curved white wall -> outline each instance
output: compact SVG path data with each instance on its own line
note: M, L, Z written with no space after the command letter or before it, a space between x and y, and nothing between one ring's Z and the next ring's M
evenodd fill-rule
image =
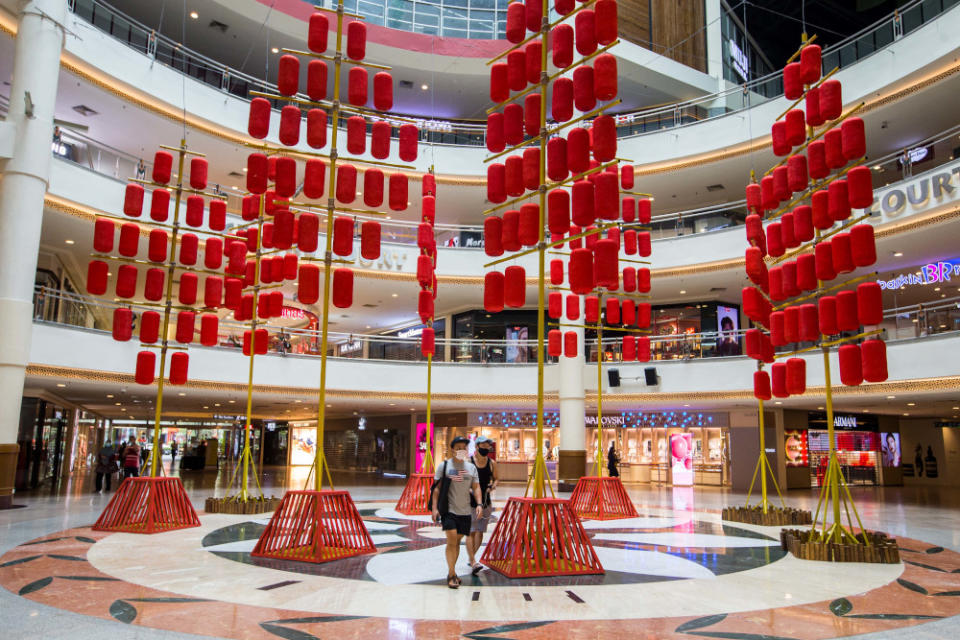
M616 395L654 392L695 396L707 392L741 392L752 388L752 375L756 368L755 362L745 357L680 361L659 361L652 363L616 364L622 378L643 377L643 367L657 366L661 382L657 387L646 387L643 383L625 380L619 389L605 390L612 401ZM30 359L31 364L132 374L139 345L134 341L119 344L109 334L46 324L35 324ZM438 397L466 394L515 397L536 395L536 367L532 365L482 365L437 363L433 378L433 391ZM426 387L426 366L422 363L412 363L333 358L328 361L328 389L386 394L422 394ZM960 352L960 336L955 333L892 343L887 347L891 382L957 375L956 363L942 354ZM254 384L285 387L293 391L314 390L319 379L320 358L269 355L256 358ZM246 385L247 375L241 352L190 346L190 379L207 382ZM822 355L816 353L804 356L808 364L807 384L811 387L823 385ZM556 393L558 366L547 366L545 385L547 393ZM596 363L584 365L587 391L596 391ZM839 376L835 351L831 356L834 376Z

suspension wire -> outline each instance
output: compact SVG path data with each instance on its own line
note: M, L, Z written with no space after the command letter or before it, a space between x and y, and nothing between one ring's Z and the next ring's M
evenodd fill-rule
M247 63L258 40L260 35L265 29L275 5L275 1L270 4L264 20L261 24L256 35L252 38L244 59L239 68L240 72L244 70ZM269 51L269 30L267 30L267 51Z
M786 19L796 22L801 22L805 31L808 24L805 20L781 13L750 1L751 0L744 0L742 1L754 8L765 11ZM819 31L828 32L843 38L847 37L846 34L818 25L810 23L809 25Z
M182 124L183 128L182 139L186 142L187 134L186 103L186 93L187 57L183 52L184 69L181 75L182 97ZM187 15L186 0L183 0L182 5L183 11L182 15L181 36L181 42L185 53L186 49L186 19Z
M751 91L749 87L750 77L750 73L753 65L749 65L743 91L745 95L747 105L746 109L748 122L748 140L752 140L752 100ZM747 12L747 1L742 2L743 11L744 43L748 60L751 52L750 40L748 31ZM756 171L756 154L757 150L753 149L750 153L751 173L751 180L755 179Z

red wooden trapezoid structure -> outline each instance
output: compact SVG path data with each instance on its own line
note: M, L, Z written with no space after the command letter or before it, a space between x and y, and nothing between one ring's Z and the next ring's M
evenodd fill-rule
M580 477L570 499L571 508L581 519L609 520L638 517L638 515L619 477Z
M428 515L432 512L429 507L430 491L434 478L432 474L426 473L419 473L411 475L396 507L397 512L407 515Z
M604 570L581 523L567 501L553 498L510 498L487 546L481 560L483 564L509 578L525 578L564 575L604 574Z
M200 522L180 479L175 477L141 477L125 479L93 527L94 531L106 531L150 534L200 526Z
M258 541L251 556L306 562L321 563L374 552L375 546L348 492L344 491L288 491Z

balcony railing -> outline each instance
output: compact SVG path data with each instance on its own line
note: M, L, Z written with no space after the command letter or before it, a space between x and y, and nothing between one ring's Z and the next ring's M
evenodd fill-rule
M239 71L196 52L142 24L101 0L70 0L70 7L74 14L136 50L199 81L246 100L250 91L276 92L275 85L262 78ZM506 0L348 0L347 7L354 6L374 24L426 33L438 28L443 36L480 38L489 33L490 13L496 14L496 34L504 31ZM618 136L627 137L693 124L753 107L783 95L782 70L749 82L686 101L618 114ZM912 0L888 16L839 42L823 49L823 69L847 68L932 21L957 4L960 0ZM422 142L463 146L484 146L484 126L478 122L429 120L420 127Z
M79 327L102 333L111 333L113 309L124 307L139 312L154 309L131 302L109 301L37 286L34 295L34 322ZM474 338L445 338L437 337L435 361L457 364L506 365L535 363L537 359L537 343L533 340L489 340ZM929 304L888 309L881 326L887 339L909 339L960 331L960 296ZM654 361L741 357L744 331L661 335L651 336L651 354ZM419 338L330 332L328 356L350 359L417 362L425 360L420 353ZM269 330L269 354L285 357L318 357L321 340L319 331L263 324L258 326ZM220 320L218 349L241 350L243 335L250 325L229 320ZM603 344L604 362L622 362L619 339L604 339ZM588 340L585 354L588 361L597 362L597 342ZM807 345L791 345L779 351L788 351ZM556 362L555 358L546 355L546 362Z

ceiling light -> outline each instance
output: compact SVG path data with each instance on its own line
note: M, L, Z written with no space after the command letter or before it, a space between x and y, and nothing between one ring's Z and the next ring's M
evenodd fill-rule
M115 406L121 406L122 403L118 402L117 402L113 404L115 404Z
M243 167L242 170L244 172L248 172L248 168L247 167Z
M179 396L184 396L187 394L183 392L179 392L178 395Z
M939 287L935 287L934 290L936 292L938 292L942 289Z
M214 407L215 406L218 407L222 405L219 403L215 403Z
M371 326L370 325L366 325L366 329L371 329Z
M273 47L272 49L271 47L271 52L275 54L279 53L279 49L277 47Z
M775 404L778 405L782 405L782 402L780 401L775 401Z
M128 410L125 408L121 407L120 411L122 412L126 412Z
M686 290L680 290L680 293L681 295L686 294Z
M398 297L398 294L396 293L394 293L390 295L395 298Z
M916 405L916 403L910 402L906 404L908 405L906 406L911 406L911 407Z
M209 406L205 406L207 405L203 406L204 409L209 409Z
M911 414L907 413L903 413L902 415L904 416L908 416Z
M426 84L422 84L420 89L425 91L429 89L429 86Z
M895 257L902 257L903 255L903 253L898 251L899 252L894 252L893 255Z
M199 16L197 11L191 11L190 14L189 14L192 19L198 19Z
M396 406L396 403L389 403L389 406Z
M875 165L874 167L873 165L873 170L878 171L882 170L882 167L879 165Z
M960 410L960 406L955 406L951 408L954 410Z
M107 393L106 398L110 399L108 398L112 398L115 396L112 394L108 394Z
M71 245L75 244L75 241L71 239L64 240L66 244Z
M893 395L889 395L888 394L887 399L895 399L895 396Z
M56 386L62 388L66 387L66 384L61 383L57 383Z
M232 400L227 401L232 404L235 403L235 402L236 401Z

